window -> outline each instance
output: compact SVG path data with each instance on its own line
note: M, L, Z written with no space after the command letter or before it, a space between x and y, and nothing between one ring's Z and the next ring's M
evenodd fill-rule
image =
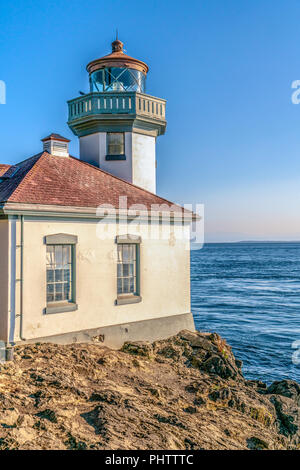
M54 302L60 302L64 301L69 302L73 300L72 297L72 245L47 245L47 304Z
M137 258L136 253L137 249L137 245L133 244L119 244L118 247L118 284L117 286L118 290L118 294L135 294L137 289L136 280L136 260Z
M72 235L62 234L50 235L45 237L46 247L46 297L47 305L45 313L56 313L77 310L77 306L75 302L75 249L77 241L77 237Z
M125 142L124 133L107 133L107 155L110 156L125 156Z
M141 71L129 68L111 67L107 67L104 69L98 70L94 72L90 75L90 92L111 92L117 90L122 92L127 91L136 91L142 93L146 93L146 75Z
M139 285L140 284L139 275L139 262L140 252L139 237L136 237L138 242L133 242L129 237L125 238L117 237L117 253L118 257L117 268L117 294L118 296L116 304L121 304L141 301Z

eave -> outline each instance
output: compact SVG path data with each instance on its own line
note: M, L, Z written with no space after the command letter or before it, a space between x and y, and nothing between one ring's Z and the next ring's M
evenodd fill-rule
M182 222L182 224L188 224L192 222L201 220L200 216L189 211L181 212L153 211L146 211L130 209L123 209L105 208L103 213L94 207L84 207L64 206L54 205L32 204L8 202L0 204L0 217L17 216L41 217L64 218L99 219L108 218L121 220L126 218L129 220L133 220L137 218L144 221L161 221Z

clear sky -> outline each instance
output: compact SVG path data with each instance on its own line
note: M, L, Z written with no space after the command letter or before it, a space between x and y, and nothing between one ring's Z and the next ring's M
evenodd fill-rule
M15 163L39 152L42 146L40 139L51 132L57 132L72 139L71 152L78 157L78 140L67 127L67 100L78 96L78 90L88 91L88 78L85 67L88 62L110 52L116 28L128 54L146 61L150 67L147 85L147 93L167 99L168 133L158 139L158 193L172 201L184 203L205 203L206 241L255 240L300 240L300 105L291 104L292 82L300 78L299 30L300 0L137 0L54 0L16 0L0 3L0 78L7 84L7 105L0 105L0 163Z

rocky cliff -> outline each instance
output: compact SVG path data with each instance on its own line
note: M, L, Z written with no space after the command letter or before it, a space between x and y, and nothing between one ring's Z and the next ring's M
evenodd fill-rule
M174 337L153 343L126 343L120 351L113 351L96 344L76 344L65 346L49 344L25 345L16 348L15 361L0 365L0 449L295 449L300 448L300 386L292 381L275 382L269 388L262 381L245 381L241 369L241 362L235 359L229 346L216 334L183 331Z

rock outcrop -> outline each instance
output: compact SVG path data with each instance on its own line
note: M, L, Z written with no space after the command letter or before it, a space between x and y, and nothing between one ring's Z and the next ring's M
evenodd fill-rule
M176 336L150 344L146 342L125 343L121 351L113 351L95 344L78 344L66 345L42 344L18 346L15 352L15 361L0 365L0 449L232 449L300 449L300 386L292 381L274 382L270 387L259 381L248 381L243 378L241 361L236 359L227 343L216 334L182 331Z

